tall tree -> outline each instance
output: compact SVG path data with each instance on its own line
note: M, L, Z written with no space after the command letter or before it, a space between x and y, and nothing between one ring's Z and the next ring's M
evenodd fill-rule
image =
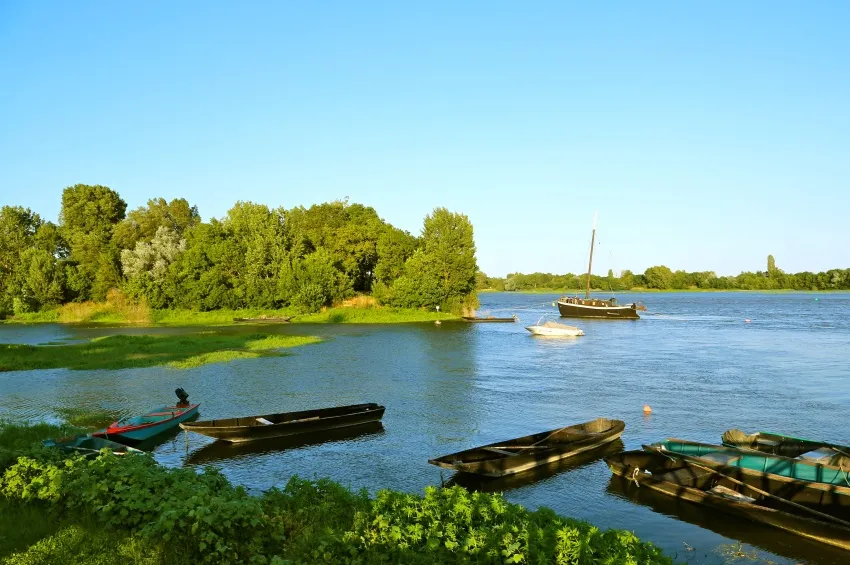
M91 299L104 300L108 290L120 284L120 263L118 250L112 242L114 226L125 217L126 204L116 192L105 186L76 184L63 190L60 218L61 233L70 246L70 256L74 272L69 274L68 284L79 300Z

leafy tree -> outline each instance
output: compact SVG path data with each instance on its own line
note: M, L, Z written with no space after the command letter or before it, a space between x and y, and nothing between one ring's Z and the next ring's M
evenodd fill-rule
M154 238L159 228L166 228L180 236L188 229L200 223L200 216L196 206L190 206L187 200L182 198L174 199L169 202L162 198L148 200L147 206L138 208L128 213L126 217L114 227L114 240L117 246L122 249L132 249L138 241L149 242Z
M668 267L661 265L663 266L656 266L646 269L644 276L648 287L656 289L670 289L673 281L673 273Z
M69 277L69 283L78 299L83 300L87 299L104 300L108 290L119 285L121 280L118 248L112 243L113 227L124 218L126 204L115 191L100 185L86 185L78 184L63 190L60 217L61 234L70 246L70 258L75 268L75 273Z

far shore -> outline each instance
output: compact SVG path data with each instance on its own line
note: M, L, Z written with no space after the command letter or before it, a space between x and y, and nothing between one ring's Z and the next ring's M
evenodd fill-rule
M655 289L636 287L635 288L619 290L591 289L591 293L601 294L634 293L720 293L724 292L747 293L778 293L833 294L850 293L850 290L806 290L784 289L702 289L698 288L678 289ZM520 294L550 294L579 295L584 294L585 290L539 288L541 289L529 289L510 291L502 291L494 289L481 289L478 293L489 293L502 292Z

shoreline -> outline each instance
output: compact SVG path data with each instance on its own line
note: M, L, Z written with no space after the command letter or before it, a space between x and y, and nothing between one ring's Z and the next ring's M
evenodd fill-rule
M0 324L15 325L59 324L64 325L87 325L146 328L167 327L187 327L196 326L203 327L274 326L300 324L392 324L460 320L460 316L448 313L424 310L386 307L362 308L341 306L329 308L321 312L309 314L299 314L287 309L277 310L244 309L238 310L217 310L202 312L196 312L184 310L152 310L148 319L137 321L130 321L119 313L97 314L87 318L75 319L63 319L59 309L41 312L0 320ZM263 316L272 317L293 316L290 322L267 322L260 320L245 322L236 322L233 318L259 318Z
M703 289L654 289L635 287L636 288L612 291L600 289L591 289L591 294L605 294L628 293L640 294L677 293L749 293L782 294L794 293L805 294L850 294L850 290L806 290L784 289ZM576 295L572 291L565 289L528 289L512 291L501 291L493 289L482 289L477 292L486 294L499 293L522 294L547 294ZM583 290L577 293L582 294Z

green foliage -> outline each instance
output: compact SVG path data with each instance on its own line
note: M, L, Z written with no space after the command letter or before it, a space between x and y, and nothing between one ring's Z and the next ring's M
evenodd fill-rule
M820 273L804 273L789 274L776 267L772 254L768 259L768 272L744 272L735 277L718 276L712 271L698 272L673 271L664 265L649 267L643 275L636 275L625 269L618 278L610 270L607 278L591 276L592 289L614 291L646 288L661 290L682 290L689 289L714 290L850 290L850 269L834 269ZM505 279L493 279L482 274L478 281L485 280L493 287L495 280L502 280L506 291L574 291L583 289L583 278L572 274L556 275L545 273L522 274L513 272Z
M205 332L197 334L158 335L115 335L94 339L86 343L35 346L16 344L0 344L0 371L12 371L57 368L67 368L73 370L119 369L165 365L180 369L195 367L203 364L229 361L234 359L282 355L279 349L319 342L318 338L307 336L271 335L262 334L244 335L230 335L219 332Z
M365 491L354 493L332 481L292 478L283 489L273 489L256 497L231 484L217 470L166 469L147 456L118 457L105 452L95 459L72 458L59 460L46 458L40 455L24 456L0 473L0 489L10 505L42 509L66 520L59 528L44 528L42 541L34 543L32 536L16 534L17 563L37 563L63 552L98 563L113 563L83 542L83 534L98 528L66 523L74 517L87 516L101 524L101 536L119 540L121 547L133 547L136 558L162 559L161 547L181 548L180 563L262 564L329 563L357 564L374 563L612 563L671 564L658 549L627 532L611 530L603 533L589 524L561 517L546 508L530 512L495 495L467 492L459 487L443 490L429 487L423 496L383 490L372 500ZM124 551L104 543L109 552ZM61 535L68 535L71 541L60 542ZM21 544L33 544L24 552Z
M197 209L184 199L154 199L125 215L126 203L108 186L78 184L64 189L58 229L27 209L6 206L0 213L0 316L21 316L73 302L102 302L111 290L120 288L137 303L153 308L199 311L250 309L276 310L287 308L310 314L380 285L377 293L387 305L455 309L470 304L477 270L471 224L466 216L438 209L426 217L421 239L385 223L373 208L339 201L289 209L273 209L261 204L238 201L223 219L202 223Z
M421 239L423 247L417 248L406 262L403 273L394 280L390 287L382 289L382 301L393 306L405 308L425 307L432 308L439 306L444 310L460 314L465 306L476 304L475 299L469 297L475 292L478 269L476 259L472 225L465 215L451 212L444 208L438 208L425 218Z

